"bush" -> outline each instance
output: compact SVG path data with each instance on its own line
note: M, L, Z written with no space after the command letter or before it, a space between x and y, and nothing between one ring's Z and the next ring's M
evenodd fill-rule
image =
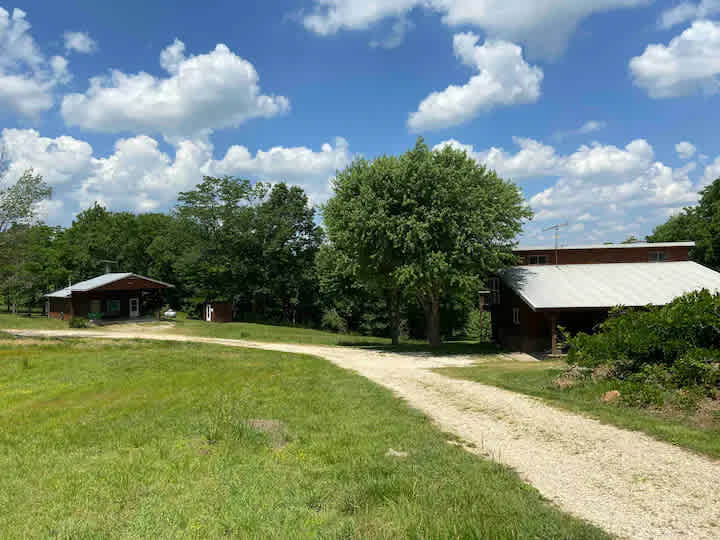
M72 317L69 322L69 328L89 328L90 324L89 318L81 317Z
M348 328L347 323L343 317L339 315L335 309L329 309L323 313L321 321L321 327L326 330L341 333L346 333Z
M465 335L470 339L482 342L489 342L492 340L491 317L490 313L484 310L474 309L468 315L468 319L464 331Z
M714 395L720 383L720 296L704 290L687 294L662 307L649 306L641 309L616 308L593 336L582 333L568 338L570 363L590 368L607 365L615 377L626 383L624 396L634 404L659 405L671 395L685 405L694 402L696 394Z

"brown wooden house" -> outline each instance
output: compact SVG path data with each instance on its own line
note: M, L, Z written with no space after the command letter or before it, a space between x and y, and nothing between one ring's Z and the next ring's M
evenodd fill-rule
M494 340L507 348L529 352L551 351L558 354L558 325L566 328L569 332L588 331L607 318L609 310L616 306L639 307L650 305L663 305L688 292L705 289L715 292L720 290L720 273L690 261L688 255L692 242L678 243L646 243L565 247L559 248L521 248L514 251L522 263L518 266L507 268L490 280L490 305Z
M108 273L45 295L49 302L48 317L67 320L73 317L83 317L95 319L128 318L135 318L145 315L162 306L162 291L173 286L169 284L143 276L131 273Z

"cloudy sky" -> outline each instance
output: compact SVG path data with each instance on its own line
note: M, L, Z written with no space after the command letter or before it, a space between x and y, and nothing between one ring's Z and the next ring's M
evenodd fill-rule
M518 183L536 214L521 241L531 244L549 243L552 235L541 231L550 224L569 223L561 235L564 243L620 241L631 234L643 236L677 210L696 201L698 190L720 175L720 0L382 0L308 0L234 3L206 0L200 4L165 0L116 2L27 0L16 6L0 3L0 140L10 161L8 181L32 166L54 187L54 198L42 208L48 223L68 225L76 213L97 201L112 209L142 211L169 209L180 191L192 188L206 173L302 184L318 204L329 196L329 179L355 157L406 151L421 134L431 146L454 145Z

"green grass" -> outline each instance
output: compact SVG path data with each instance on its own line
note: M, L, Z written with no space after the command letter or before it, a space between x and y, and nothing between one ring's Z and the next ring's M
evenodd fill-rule
M437 430L429 420L384 389L359 376L314 357L195 344L91 341L41 342L0 343L0 538L180 537L228 537L497 538L602 538L605 533L557 510L507 468L482 459L446 442L452 437ZM405 458L386 456L389 448L409 453Z
M10 314L0 313L0 329L54 329L59 330L68 328L67 322L41 316L36 314L31 317Z
M633 430L641 431L660 440L679 445L716 458L720 458L720 418L703 418L702 423L697 417L677 410L657 410L628 407L619 402L606 403L601 400L603 394L616 388L617 384L610 380L599 382L586 381L570 388L558 388L552 384L553 379L563 372L567 365L561 361L530 363L503 361L501 357L489 357L473 366L457 368L441 368L434 371L449 376L489 384L517 392L541 398L555 405L596 418L602 422Z
M340 334L313 329L298 327L239 322L225 323L210 323L203 321L179 318L175 323L176 327L170 332L186 335L231 339L239 339L272 342L296 343L326 345L389 345L391 340L384 338L347 334Z

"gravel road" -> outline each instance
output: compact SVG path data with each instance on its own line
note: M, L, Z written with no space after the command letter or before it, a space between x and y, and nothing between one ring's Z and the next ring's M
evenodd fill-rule
M630 538L720 538L720 462L653 439L643 434L605 425L586 417L552 407L534 398L475 382L452 379L432 372L429 368L472 364L472 358L455 356L435 357L411 354L383 353L357 348L268 343L165 334L162 328L125 331L40 331L20 330L8 332L35 337L91 337L125 339L145 339L199 342L315 355L352 370L388 388L433 419L443 430L454 433L465 441L467 449L512 467L528 482L564 510L589 521L618 536Z

